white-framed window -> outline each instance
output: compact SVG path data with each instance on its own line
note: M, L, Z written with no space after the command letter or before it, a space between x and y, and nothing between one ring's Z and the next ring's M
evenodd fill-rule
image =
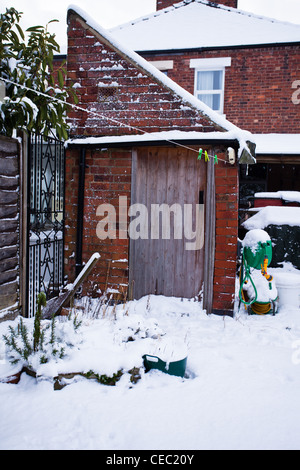
M225 67L231 66L231 58L209 58L207 59L192 59L190 62L190 67L195 69L195 84L194 93L196 97L215 111L223 114L224 106L225 71Z

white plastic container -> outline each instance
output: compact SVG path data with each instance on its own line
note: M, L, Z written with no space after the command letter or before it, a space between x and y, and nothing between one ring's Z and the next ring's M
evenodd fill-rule
M278 301L279 307L288 305L293 307L300 308L300 276L296 274L286 272L284 273L276 273L274 276L275 281L278 292Z

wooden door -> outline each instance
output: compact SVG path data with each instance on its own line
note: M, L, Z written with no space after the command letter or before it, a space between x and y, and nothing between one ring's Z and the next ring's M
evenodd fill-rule
M136 230L130 238L130 280L133 290L133 297L137 299L148 294L152 294L191 298L199 294L203 284L204 272L204 204L206 181L206 166L204 162L197 160L197 153L183 148L152 147L139 149L133 152L132 204L140 204L145 216L139 219L141 233L139 238ZM138 206L133 206L131 222L135 225L141 213L136 210ZM157 220L158 209L163 203L165 211L160 217L159 233L157 226ZM190 230L197 233L196 238L190 239ZM192 226L187 216L190 210L192 215Z

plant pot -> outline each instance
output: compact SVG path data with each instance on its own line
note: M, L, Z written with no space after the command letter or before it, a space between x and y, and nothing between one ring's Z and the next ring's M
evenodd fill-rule
M183 359L167 363L156 356L146 354L143 355L144 365L146 372L152 369L156 369L168 374L176 376L184 377L185 371L186 369L187 357L183 358Z

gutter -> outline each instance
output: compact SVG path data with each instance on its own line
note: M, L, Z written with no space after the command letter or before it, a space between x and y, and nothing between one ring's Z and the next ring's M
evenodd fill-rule
M200 53L213 51L218 50L220 51L225 50L253 49L281 47L292 47L300 45L300 41L295 42L269 43L254 44L236 45L209 46L190 47L186 48L170 49L136 50L134 51L143 57L152 56L167 55L171 54L173 55L187 53Z
M199 146L199 144L217 146L232 147L237 150L239 147L239 141L236 139L217 139L219 140L211 139L182 139L178 140L172 139L172 142L166 141L156 140L152 140L139 142L135 141L119 142L109 142L105 143L95 142L85 142L86 135L84 136L81 143L69 141L67 145L69 149L70 148L77 148L84 147L85 149L94 148L100 149L113 148L120 148L127 147L125 148L152 146L165 146L188 145L192 145Z
M234 148L239 153L238 162L240 164L256 164L255 153L256 145L250 141L248 139L241 148L240 143L236 138L226 139L220 139L206 138L176 139L169 140L163 139L164 140L155 139L140 141L134 139L125 141L101 141L101 136L98 142L95 140L94 142L88 141L88 138L78 137L75 139L67 141L66 146L69 148L75 148L82 147L86 149L91 148L103 149L110 148L134 148L146 146L160 146L193 145L206 145L230 147Z

